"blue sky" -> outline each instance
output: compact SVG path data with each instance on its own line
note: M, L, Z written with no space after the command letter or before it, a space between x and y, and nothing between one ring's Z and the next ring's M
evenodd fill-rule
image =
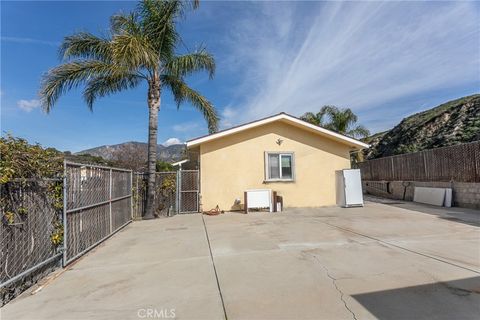
M180 27L186 46L179 47L179 53L203 44L216 56L217 72L214 80L209 80L205 73L189 78L190 85L199 90L218 108L223 128L283 111L299 116L307 111L314 111L326 104L352 108L359 116L359 120L373 132L389 129L406 116L461 96L477 93L480 87L480 4L474 2L249 2L202 1L199 10L190 13ZM146 86L99 100L91 114L82 100L80 90L72 91L61 98L50 114L45 114L39 107L37 94L42 73L60 62L56 51L63 37L78 31L89 31L96 34L106 34L110 16L120 11L130 11L136 2L111 1L69 2L7 2L1 1L1 131L62 150L78 151L101 145L133 141L147 141ZM188 104L177 110L170 96L166 93L163 97L159 120L159 144L173 138L182 141L207 133L207 128L201 116Z

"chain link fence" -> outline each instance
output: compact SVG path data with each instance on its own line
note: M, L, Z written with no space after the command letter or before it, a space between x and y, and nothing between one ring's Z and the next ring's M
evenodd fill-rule
M155 186L156 186L155 195L155 205L154 203L155 213L159 216L171 216L177 213L176 199L177 187L177 172L157 172ZM134 219L141 219L145 213L147 202L147 196L148 174L142 173L135 173L135 186L134 199L135 203L134 208Z
M179 213L191 213L199 211L199 170L181 170L172 172L156 172L155 209L155 213L159 216L172 216ZM133 219L141 219L145 213L147 200L147 182L148 174L142 173L136 173L134 180L134 197Z
M4 304L47 274L53 269L59 266L63 256L64 266L85 253L120 229L132 220L132 171L123 169L65 162L63 179L46 179L34 180L24 179L3 184L0 191L2 204L0 231L0 305Z
M178 176L180 188L178 195L179 199L179 212L184 213L191 213L199 211L199 170L180 170Z
M1 201L8 205L2 206L0 230L0 305L4 304L56 267L61 262L61 243L55 243L52 238L61 226L61 208L57 208L54 201L48 192L52 185L61 184L61 179L16 181L1 185Z
M64 204L65 248L63 260L64 266L74 260L130 222L132 215L132 172L128 170L66 162L65 170Z
M146 205L147 174L134 174L129 170L69 162L64 162L64 179L54 179L16 182L12 182L2 185L1 193L2 199L9 196L10 207L2 206L0 232L0 305L4 304L47 274L53 269L59 266L62 260L64 266L76 259L132 221L132 217L138 219L143 216ZM169 216L179 213L199 212L199 170L181 170L176 172L160 172L156 174L155 208L157 215ZM52 186L58 188L59 198L53 200L49 191Z

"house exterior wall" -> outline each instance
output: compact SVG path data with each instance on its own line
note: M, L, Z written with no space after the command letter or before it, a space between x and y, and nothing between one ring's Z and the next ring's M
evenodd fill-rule
M350 168L349 146L318 135L283 122L278 121L272 123L253 128L201 144L199 149L200 153L201 196L202 210L209 210L218 205L223 210L238 210L243 208L243 192L248 189L271 189L283 197L284 207L308 207L334 205L336 200L335 187L335 170ZM294 168L295 182L265 182L265 152L294 152ZM234 205L235 199L240 199L242 203L239 207ZM280 145L276 143L278 139L284 140Z

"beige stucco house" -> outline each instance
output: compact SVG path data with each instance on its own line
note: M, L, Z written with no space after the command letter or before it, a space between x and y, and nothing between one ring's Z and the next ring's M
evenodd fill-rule
M360 141L308 123L284 113L252 122L206 136L187 141L187 147L190 152L198 155L200 175L200 199L203 210L209 210L218 206L223 210L241 210L244 203L235 204L239 199L242 203L244 191L248 189L271 189L284 198L284 207L310 207L334 205L336 201L335 171L350 168L350 152L368 147L368 145Z

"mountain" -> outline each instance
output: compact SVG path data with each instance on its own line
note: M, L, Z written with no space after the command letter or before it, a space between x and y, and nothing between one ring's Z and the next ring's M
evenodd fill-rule
M364 140L373 146L366 151L366 157L370 159L406 153L410 153L433 148L447 146L480 140L480 93L450 101L428 110L413 115L403 119L399 124L389 131L378 133Z
M75 155L89 154L90 155L103 158L107 160L114 161L122 160L127 156L133 156L145 161L147 158L147 143L137 142L132 141L114 145L105 145L85 150L75 153ZM185 145L181 144L176 144L168 146L157 145L157 159L169 162L174 162L182 159L185 151Z

